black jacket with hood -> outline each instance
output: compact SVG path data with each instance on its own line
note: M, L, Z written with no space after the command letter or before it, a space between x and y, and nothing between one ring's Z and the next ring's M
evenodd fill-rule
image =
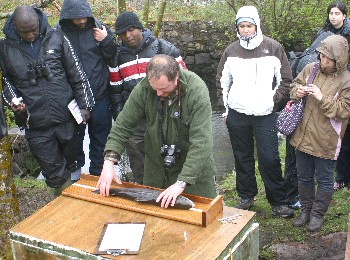
M73 118L67 106L71 100L76 99L78 104L81 109L91 110L94 104L94 99L86 76L69 40L62 32L51 28L48 23L47 17L43 12L38 9L34 8L39 18L39 34L36 40L32 44L22 40L15 31L13 20L13 14L8 18L4 27L3 31L6 37L0 41L0 61L3 74L3 95L5 102L9 105L14 97L22 97L28 111L26 128L34 129L42 129L50 127L54 125L66 122ZM37 58L33 58L32 52L33 48L37 50ZM37 72L32 74L34 68Z
M93 32L92 28L95 27L102 28L102 23L94 18L90 6L86 0L64 0L60 14L59 24L54 27L59 28L67 35L80 59L83 65L84 70L88 77L96 102L108 95L109 71L107 66L112 57L114 56L117 51L117 45L114 36L107 26L103 24L106 27L108 34L103 41L99 42L96 41L93 36ZM85 28L79 28L73 25L70 19L76 19L78 18L88 18L87 25Z

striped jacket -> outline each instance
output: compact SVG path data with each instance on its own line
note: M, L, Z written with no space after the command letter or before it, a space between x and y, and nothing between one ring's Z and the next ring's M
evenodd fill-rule
M122 102L123 105L133 89L146 75L146 68L149 61L155 54L166 54L175 58L182 67L186 68L179 51L174 45L162 39L158 39L153 36L150 30L146 29L143 33L143 41L138 49L129 48L122 43L120 47L120 50L113 63L113 65L110 69L110 90L112 97L112 105L117 105L113 100L113 95L117 94L121 94L123 98L121 101L119 98L117 102Z

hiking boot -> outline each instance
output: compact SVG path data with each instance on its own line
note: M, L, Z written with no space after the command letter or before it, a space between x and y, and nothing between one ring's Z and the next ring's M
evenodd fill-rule
M310 232L315 232L319 231L322 226L324 221L324 217L327 211L332 198L333 191L327 191L323 190L320 188L318 188L316 194L315 198L310 215L310 219L309 224L307 230Z
M248 210L254 203L254 199L252 198L245 198L247 199L240 198L240 200L234 207L239 209Z
M272 214L275 216L279 216L283 218L288 218L293 217L294 213L294 211L295 210L291 209L285 205L273 205L272 208Z
M298 218L292 223L293 225L293 226L297 227L301 227L305 225L309 222L310 218L310 212L305 210L302 210L302 211Z
M323 216L317 217L311 216L310 219L309 226L308 224L307 230L310 232L318 232L321 228L323 224L324 220L324 217Z
M314 186L308 187L302 186L298 186L299 196L301 207L301 213L298 218L294 220L293 225L293 226L297 227L301 227L305 225L309 222L310 218L310 215L314 200L315 200L315 190Z

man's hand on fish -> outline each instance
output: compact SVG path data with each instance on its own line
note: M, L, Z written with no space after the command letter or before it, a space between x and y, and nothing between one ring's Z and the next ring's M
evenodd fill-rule
M160 202L161 200L161 207L166 208L171 204L171 206L174 206L176 202L177 197L184 191L184 188L182 188L176 183L174 183L174 184L170 186L159 195L156 201L156 202Z
M104 196L109 196L109 192L111 184L113 180L117 182L118 184L122 184L114 170L114 162L107 160L105 160L103 165L103 169L102 170L101 175L97 183L96 188L100 190L100 194Z

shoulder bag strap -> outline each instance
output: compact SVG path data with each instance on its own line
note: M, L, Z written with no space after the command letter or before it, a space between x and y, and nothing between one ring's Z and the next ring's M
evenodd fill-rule
M306 84L307 86L312 83L312 82L314 79L319 68L319 64L317 61L314 65L312 70L309 76Z
M312 83L314 79L319 68L319 62L316 62L314 65L312 70L307 80L306 86L307 86ZM301 103L302 102L304 106L306 103L307 96L305 96L305 97L301 99Z

